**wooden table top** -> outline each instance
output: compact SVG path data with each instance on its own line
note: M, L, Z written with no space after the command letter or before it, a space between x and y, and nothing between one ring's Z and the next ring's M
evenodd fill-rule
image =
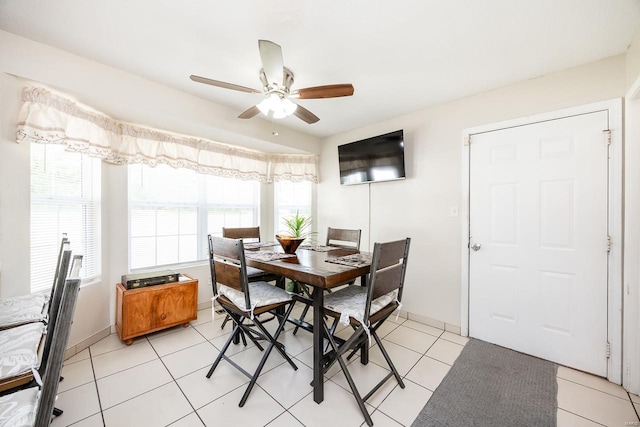
M371 266L355 267L324 261L332 257L339 257L363 252L351 249L337 249L325 252L313 251L300 246L293 257L267 261L246 258L247 265L275 274L299 281L312 286L323 288L332 288L349 282L357 278L368 274ZM263 251L273 251L282 252L280 245L257 249Z

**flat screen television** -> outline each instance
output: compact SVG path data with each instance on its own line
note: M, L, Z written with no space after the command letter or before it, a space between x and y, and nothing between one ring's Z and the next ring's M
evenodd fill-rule
M393 132L338 146L340 181L341 185L347 185L404 179L405 175L403 129Z

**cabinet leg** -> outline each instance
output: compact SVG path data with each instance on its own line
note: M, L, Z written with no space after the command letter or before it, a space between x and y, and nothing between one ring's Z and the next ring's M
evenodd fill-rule
M127 339L129 340L125 340L125 345L129 346L133 343L133 339Z
M190 323L188 322L186 323L185 324L184 322L183 327L187 328L185 327L189 327Z

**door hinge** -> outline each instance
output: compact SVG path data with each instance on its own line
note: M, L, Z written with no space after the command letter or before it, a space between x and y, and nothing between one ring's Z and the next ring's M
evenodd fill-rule
M470 135L466 135L464 138L464 146L469 146L471 142L471 137Z
M607 145L611 145L611 130L607 129L608 130L603 130L603 132L605 136L605 140L607 144Z
M611 252L612 246L612 241L611 236L607 236L607 242L606 244L607 252Z
M610 358L611 356L611 349L610 342L606 342L606 346L605 350L606 354L606 358Z

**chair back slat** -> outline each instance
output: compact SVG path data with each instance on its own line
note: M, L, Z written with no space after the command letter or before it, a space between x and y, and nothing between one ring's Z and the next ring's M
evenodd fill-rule
M217 283L222 284L244 293L245 297L246 306L250 308L250 299L246 269L246 262L244 254L244 247L242 239L233 239L221 237L216 237L209 235L209 254L212 283L214 295L218 294Z
M372 301L379 297L397 289L398 293L397 300L401 301L407 264L410 242L410 237L402 240L384 243L375 243L373 252L370 276L368 284L368 289L364 321L368 321L369 313Z
M340 229L328 227L326 245L359 250L360 246L361 230L357 229Z
M240 266L227 261L220 259L215 260L215 266L216 282L232 288L242 292L242 283L240 271Z
M382 244L380 249L378 269L382 269L398 263L402 259L406 257L405 253L408 248L408 243L404 240L400 240L398 241L390 242Z
M243 241L252 242L260 242L260 226L256 227L251 227L231 228L223 227L222 232L222 237L234 239L243 239Z
M383 270L377 270L375 286L373 292L372 299L375 299L396 289L399 289L402 283L402 264L398 264Z

